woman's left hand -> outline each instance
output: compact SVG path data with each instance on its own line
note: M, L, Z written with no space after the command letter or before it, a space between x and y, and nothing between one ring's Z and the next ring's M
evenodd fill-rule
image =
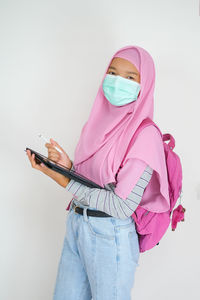
M52 143L46 143L45 146L46 147L48 148L48 158L66 167L71 169L72 165L72 161L70 159L68 155L64 150L56 141L51 138L50 141ZM55 145L56 146L63 152L61 153L55 149Z

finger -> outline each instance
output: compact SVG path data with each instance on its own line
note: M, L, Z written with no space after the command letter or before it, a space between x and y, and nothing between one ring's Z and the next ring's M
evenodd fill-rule
M63 148L54 140L51 138L50 139L51 143L56 146L63 152L65 152Z
M52 148L48 148L48 152L54 154L58 154L60 152L53 147Z
M31 162L31 157L30 150L27 150L27 155L30 162Z
M59 160L60 158L61 157L57 154L50 154L48 158L50 159L54 159Z
M31 151L29 150L27 150L27 155L31 163L31 166L36 169L43 171L45 169L40 167L41 163L40 165L36 163L35 158L35 154L32 154L31 156Z
M39 165L40 164L37 164L35 159L35 155L34 152L31 156L32 167L37 169Z
M30 151L28 150L26 150L26 153L29 159L30 156Z
M31 159L33 168L35 168L37 164L36 163L35 159L35 155L34 152L31 156Z
M45 144L48 149L48 155L52 153L54 153L59 154L59 158L60 156L60 152L57 150L56 150L54 145L50 144L46 143L48 144Z
M43 164L42 168L41 166L42 162L41 164L36 163L35 158L35 154L33 154L32 157L32 164L33 168L37 169L38 170L42 171L47 168L48 169L44 164Z
M29 157L30 155L30 150L27 149L26 152Z
M30 151L28 150L27 149L27 154L29 159L31 163L32 166L32 156Z
M32 157L31 153L27 153L27 155L31 164L32 168L33 166Z
M52 157L47 157L52 161L57 162L61 159L58 157L54 157L50 156Z
M48 171L49 171L49 168L42 163L39 165L40 171L45 171L43 172Z
M49 148L53 148L53 145L50 143L45 143L45 147Z

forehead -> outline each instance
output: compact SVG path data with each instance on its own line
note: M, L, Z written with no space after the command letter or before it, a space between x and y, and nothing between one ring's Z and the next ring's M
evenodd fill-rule
M139 72L134 64L133 64L129 61L123 58L118 57L114 57L111 62L109 66L109 67L113 67L112 66L120 70L125 71L135 71L139 73Z

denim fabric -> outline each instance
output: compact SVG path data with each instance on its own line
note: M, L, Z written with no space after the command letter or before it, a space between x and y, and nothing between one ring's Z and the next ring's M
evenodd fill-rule
M131 300L131 289L133 288L135 272L138 265L139 255L139 243L134 220L130 217L124 220L113 217L99 217L87 216L86 212L87 208L95 210L78 202L73 198L66 220L66 233L64 239L64 243L58 268L53 298L53 300ZM72 209L72 202L84 208L84 214L80 215Z

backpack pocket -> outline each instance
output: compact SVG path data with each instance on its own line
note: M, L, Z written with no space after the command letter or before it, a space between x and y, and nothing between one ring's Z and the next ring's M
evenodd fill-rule
M152 232L151 230L151 226L147 226L151 223L153 219L156 215L156 213L149 211L146 210L141 207L138 207L140 208L136 209L135 214L137 218L136 223L136 228L138 233L143 235L144 234L148 234Z

